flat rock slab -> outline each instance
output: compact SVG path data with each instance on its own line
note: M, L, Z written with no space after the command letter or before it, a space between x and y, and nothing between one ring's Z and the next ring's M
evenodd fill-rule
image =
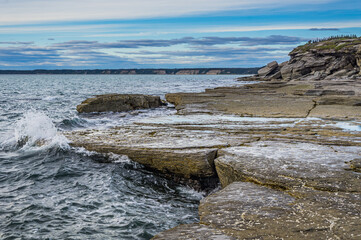
M220 230L223 234L240 239L359 239L361 236L361 228L360 206L361 194L344 193L336 194L328 192L323 192L302 188L288 192L284 192L247 182L234 182L222 190L203 199L199 205L200 225L207 225L210 229Z
M230 137L228 133L209 131L202 131L194 129L185 129L178 126L153 125L140 124L102 130L94 130L76 131L64 133L71 142L71 145L77 147L83 147L88 150L103 153L107 153L111 152L117 154L126 155L133 160L146 166L166 174L174 174L186 178L204 178L216 176L214 165L217 149L252 141L249 136L235 135Z
M79 105L77 107L77 111L80 113L103 112L118 112L134 110L139 109L143 109L154 108L162 106L163 104L159 96L146 95L136 94L106 94L102 95L98 95L93 98L89 98L84 101Z
M188 116L178 115L172 115L161 117L147 118L126 126L100 130L88 130L68 132L64 133L68 138L73 146L85 148L89 150L105 153L111 152L123 155L128 155L132 160L164 173L173 174L187 178L198 177L196 178L215 176L214 160L219 149L240 146L254 141L267 140L295 141L336 145L361 146L361 135L358 131L350 132L344 130L348 128L358 128L357 124L353 122L341 124L337 122L325 121L318 119L256 118L252 118L224 115L192 115Z
M337 146L337 147L306 143L296 143L265 141L258 141L245 146L232 147L218 151L219 157L215 161L217 172L223 187L235 181L245 181L252 182L284 190L305 186L320 190L328 191L351 192L357 192L361 193L361 174L350 169L350 162L361 157L360 147L348 146Z
M158 234L153 239L314 239L359 239L361 187L360 173L361 143L360 122L324 120L316 118L258 118L223 115L191 114L193 115L173 115L143 119L128 125L109 129L76 131L63 133L70 139L72 145L104 153L111 152L128 156L133 160L163 173L192 179L203 178L213 178L218 175L224 189L203 199L199 207L200 223L182 225Z
M234 114L242 116L259 117L306 117L310 116L323 118L352 119L361 119L361 87L360 80L342 79L333 80L307 81L292 81L288 82L280 81L271 81L235 87L226 87L211 89L207 89L202 93L174 93L165 95L167 100L175 105L179 114L196 114L208 112L221 114L222 113Z

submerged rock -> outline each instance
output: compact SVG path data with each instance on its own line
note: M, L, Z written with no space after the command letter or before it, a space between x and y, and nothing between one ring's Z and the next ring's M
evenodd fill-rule
M77 110L79 113L102 112L116 112L129 111L138 109L142 109L155 108L164 105L161 100L159 96L146 95L136 94L106 94L102 95L97 95L96 97L87 99L77 106Z

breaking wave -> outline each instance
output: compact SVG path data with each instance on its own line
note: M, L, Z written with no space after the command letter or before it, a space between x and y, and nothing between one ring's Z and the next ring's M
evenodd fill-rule
M57 129L51 119L44 113L39 111L32 110L25 113L22 118L17 121L14 126L13 134L9 134L7 139L2 143L2 147L4 150L8 150L15 149L13 150L23 149L36 148L59 147L65 149L69 148L68 141Z

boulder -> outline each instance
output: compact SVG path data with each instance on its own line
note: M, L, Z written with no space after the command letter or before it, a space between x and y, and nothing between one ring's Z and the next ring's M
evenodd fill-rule
M264 77L274 74L278 67L278 63L275 61L272 62L267 64L266 67L262 68L258 71L258 75Z
M89 98L84 101L79 105L77 106L77 110L79 113L102 112L118 112L135 110L139 109L143 109L154 108L162 106L163 104L159 96L146 95L136 94L106 94L102 95L98 95L93 98Z

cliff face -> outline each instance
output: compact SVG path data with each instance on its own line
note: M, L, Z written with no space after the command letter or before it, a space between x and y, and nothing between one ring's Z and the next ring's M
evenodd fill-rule
M258 71L258 76L263 78L274 79L281 79L285 80L298 79L312 80L331 79L343 77L354 78L361 75L361 38L338 38L319 42L305 44L294 49L290 54L290 60L279 65L277 62L273 62Z

